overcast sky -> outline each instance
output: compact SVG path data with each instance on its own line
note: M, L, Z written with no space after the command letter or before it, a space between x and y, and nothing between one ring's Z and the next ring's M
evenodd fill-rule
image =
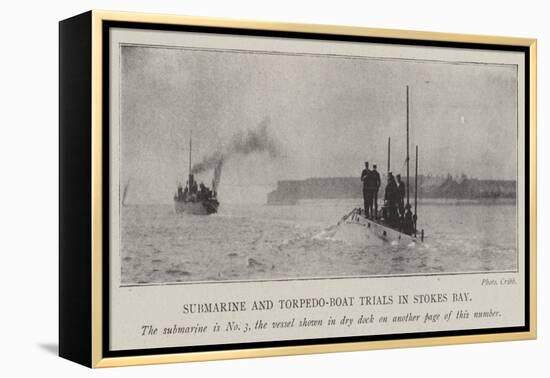
M276 180L359 175L365 160L378 164L379 170L386 171L387 137L392 137L392 172L404 172L406 109L405 86L411 87L411 152L418 143L420 150L420 173L459 174L463 172L474 178L516 179L517 87L516 65L456 64L419 61L365 59L334 57L280 55L124 46L122 50L121 69L121 183L130 181L135 198L141 201L169 201L178 181L186 182L189 133L193 130L193 159L197 161L215 149L226 144L236 132L257 127L266 117L270 119L269 132L282 148L279 157L259 154L231 159L224 166L220 191L230 197L239 192L241 186L251 187L250 192L261 196L276 186ZM210 183L211 171L198 178Z

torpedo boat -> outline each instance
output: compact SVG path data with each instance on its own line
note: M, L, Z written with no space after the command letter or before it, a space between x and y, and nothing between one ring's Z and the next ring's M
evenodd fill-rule
M184 189L180 183L174 196L175 213L184 213L196 215L208 215L217 213L219 205L217 197L217 187L220 181L221 171L222 165L220 160L214 170L214 177L212 181L212 190L203 184L197 185L192 169L192 137L190 137L189 150L189 171L187 184Z

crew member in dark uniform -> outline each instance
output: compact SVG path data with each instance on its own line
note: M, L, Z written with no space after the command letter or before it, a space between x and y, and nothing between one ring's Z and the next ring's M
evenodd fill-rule
M361 174L361 180L363 183L363 192L364 206L365 216L369 217L369 188L368 190L369 179L371 172L369 169L369 163L365 161L365 170L364 168Z
M198 198L199 200L203 200L207 199L206 188L204 184L204 183L201 182L199 186Z
M189 200L188 199L189 190L187 184L183 192L183 198L181 198L185 201Z
M405 207L405 213L403 217L402 226L402 231L408 235L412 235L415 231L414 221L414 217L411 210L411 206L412 205L408 204Z
M381 185L381 182L380 175L377 170L377 165L375 164L373 165L373 169L371 172L373 183L372 202L373 200L374 206L374 218L377 219L378 217L378 192Z
M397 182L399 193L399 203L398 201L399 213L400 217L403 217L404 215L405 210L404 205L405 192L406 190L405 185L401 178L400 174L399 173L396 177L397 177Z
M385 189L385 200L387 209L386 214L387 217L386 222L391 225L395 225L398 224L399 218L397 211L398 203L400 195L399 190L396 183L392 173L390 171L388 174L388 181L387 185Z

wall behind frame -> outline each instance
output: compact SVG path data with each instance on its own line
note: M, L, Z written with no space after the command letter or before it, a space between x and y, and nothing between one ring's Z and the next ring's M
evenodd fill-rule
M203 377L237 377L325 376L344 375L449 377L480 376L494 377L545 376L548 370L547 356L550 352L550 331L546 323L548 312L544 296L550 289L550 281L544 271L550 262L545 252L550 246L544 231L550 228L550 201L544 194L550 190L549 176L543 169L550 161L550 151L544 147L550 140L548 129L548 111L543 105L550 102L547 68L550 64L549 33L543 3L535 1L511 2L465 0L443 4L435 1L393 1L372 3L359 1L319 2L300 2L283 0L267 2L239 1L114 1L100 0L92 2L75 0L69 3L49 3L34 1L13 2L5 5L6 16L1 26L3 47L3 92L9 95L2 109L3 126L0 130L0 164L3 174L1 194L3 235L2 252L2 310L0 317L2 326L1 375L12 376L48 374L71 377L92 375L134 377L197 375ZM56 357L58 306L57 290L58 210L58 100L57 95L58 21L91 8L271 20L307 23L344 24L391 28L535 37L539 38L539 108L538 130L539 152L539 241L538 245L539 287L539 341L529 341L335 354L116 369L93 372ZM28 200L38 197L44 200Z

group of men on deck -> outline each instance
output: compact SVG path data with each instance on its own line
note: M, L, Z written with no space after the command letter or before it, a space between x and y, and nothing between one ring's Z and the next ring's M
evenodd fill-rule
M186 188L182 188L181 184L178 184L178 190L174 198L180 201L191 202L207 200L216 197L216 192L212 190L205 185L201 182L199 186L194 179L193 175L190 175L185 187Z
M405 232L410 234L414 232L414 217L412 213L410 204L405 204L405 199L406 187L399 174L394 177L392 172L388 172L387 182L384 194L384 205L380 212L378 210L378 194L381 183L381 179L375 163L373 169L369 169L369 163L365 161L365 167L361 174L361 179L363 186L364 212L367 218L376 219L382 218L384 222L393 227L397 227Z

